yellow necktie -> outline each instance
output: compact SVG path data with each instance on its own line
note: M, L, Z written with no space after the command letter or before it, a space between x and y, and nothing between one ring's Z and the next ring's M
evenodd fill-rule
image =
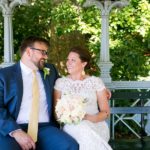
M32 91L32 102L30 114L29 118L28 129L28 133L32 138L34 141L35 142L37 141L38 127L39 110L39 93L38 82L36 77L36 73L37 72L33 71L33 76Z

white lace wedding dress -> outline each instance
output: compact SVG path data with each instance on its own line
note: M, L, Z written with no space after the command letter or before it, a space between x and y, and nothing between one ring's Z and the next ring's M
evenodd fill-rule
M107 125L105 121L100 122L96 123L93 123L89 121L85 120L84 120L77 124L78 125L70 124L66 124L63 129L66 132L76 139L80 146L80 150L112 150L108 143L109 139L109 130ZM60 78L57 80L54 88L57 90L61 91L62 95L68 93L77 95L81 96L85 98L87 102L86 103L86 112L89 114L95 114L99 112L97 102L96 91L100 91L104 89L105 87L101 79L97 77L91 76L92 77L87 77L87 78L81 81L82 80L75 80L75 81L69 78L65 77Z

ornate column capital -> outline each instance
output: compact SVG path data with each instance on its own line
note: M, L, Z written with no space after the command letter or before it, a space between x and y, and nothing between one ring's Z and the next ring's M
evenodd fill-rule
M28 0L0 0L0 7L2 11L2 13L4 17L4 62L0 65L1 67L5 67L10 65L14 63L13 60L14 55L13 40L13 33L12 20L12 16L14 8L18 5L24 5L28 4Z
M101 10L101 15L109 15L110 12L112 8L116 7L120 7L119 8L127 6L129 3L127 0L117 1L106 0L102 1L94 0L86 0L84 4L82 5L85 7L90 7L94 5L99 9Z
M5 14L12 13L13 9L18 5L27 5L28 4L28 0L0 0L0 8L2 9L2 13Z

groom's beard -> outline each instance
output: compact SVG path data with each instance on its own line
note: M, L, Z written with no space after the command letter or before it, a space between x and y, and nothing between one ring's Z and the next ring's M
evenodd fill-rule
M37 64L37 68L38 66L39 70L43 70L43 69L45 66L46 60L45 59L41 59Z

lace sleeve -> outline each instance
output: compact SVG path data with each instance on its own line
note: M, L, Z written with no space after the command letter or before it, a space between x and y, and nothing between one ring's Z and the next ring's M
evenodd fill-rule
M96 91L101 91L106 88L102 80L103 79L98 78L100 77L95 77L95 87Z
M55 89L59 91L62 91L63 85L63 83L62 78L58 78L55 83L54 88Z

